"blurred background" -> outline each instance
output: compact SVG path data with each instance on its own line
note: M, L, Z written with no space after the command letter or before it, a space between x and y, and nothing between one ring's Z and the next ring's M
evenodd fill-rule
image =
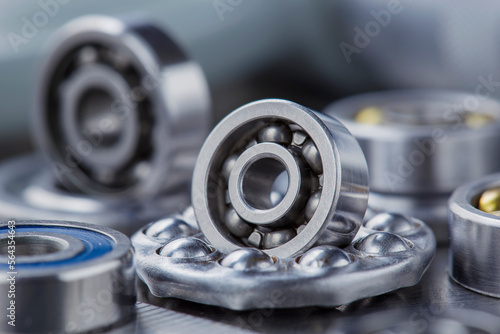
M34 88L38 79L39 62L47 51L43 45L52 32L73 18L88 14L105 14L120 17L145 16L170 33L201 66L206 74L214 100L215 122L234 109L256 99L272 97L289 99L320 111L331 101L352 94L376 90L400 88L445 88L462 90L495 97L500 94L500 68L496 65L499 58L500 3L488 0L465 1L399 0L348 1L328 0L311 1L293 0L175 0L163 1L145 0L140 2L128 0L97 1L55 0L25 1L12 1L0 0L0 158L31 150L30 131L30 117L33 107Z

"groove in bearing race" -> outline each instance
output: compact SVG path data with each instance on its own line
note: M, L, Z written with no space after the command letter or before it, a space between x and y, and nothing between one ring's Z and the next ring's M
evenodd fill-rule
M335 244L344 245L352 240L366 208L367 194L367 176L366 165L359 146L343 126L335 120L322 116L291 102L279 100L263 100L246 105L229 115L214 129L202 148L195 170L193 182L193 205L201 230L213 245L224 252L247 246L257 247L274 256L287 257L304 250L316 242L327 227L333 227L331 241ZM353 154L354 163L347 167L343 166L344 151L349 148ZM336 229L338 221L346 221L351 230ZM344 146L338 145L340 136L344 139Z
M141 198L154 196L164 190L189 184L191 173L186 163L187 159L194 160L208 130L210 101L208 88L201 68L187 57L183 50L165 33L146 21L126 21L104 16L90 16L74 20L56 32L48 45L50 54L43 69L39 86L34 125L38 143L48 157L57 176L68 189L94 195Z

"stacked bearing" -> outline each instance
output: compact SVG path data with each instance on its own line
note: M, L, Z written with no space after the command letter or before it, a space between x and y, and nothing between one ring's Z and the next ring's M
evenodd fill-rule
M358 140L367 160L370 171L370 184L369 215L389 211L395 211L419 218L431 225L439 241L447 242L446 219L447 200L454 189L465 182L500 170L500 160L495 158L500 152L500 104L495 100L470 94L444 91L403 90L392 92L374 93L351 97L334 103L325 109L325 113L339 118Z
M366 208L368 185L367 167L361 151L356 141L338 121L291 102L279 100L262 100L244 106L232 113L219 123L206 140L198 158L193 178L192 201L195 213L202 232L213 245L224 253L243 247L256 247L271 255L284 258L300 253L319 241L339 246L347 245L353 238L359 227Z

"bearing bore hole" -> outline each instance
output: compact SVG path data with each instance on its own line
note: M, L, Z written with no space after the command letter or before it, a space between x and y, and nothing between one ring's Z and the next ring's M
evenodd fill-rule
M16 236L15 241L15 252L16 256L29 256L44 255L53 253L64 250L68 247L67 243L63 241L58 241L54 239L50 238L46 238L39 236ZM8 255L8 242L10 239L6 238L2 238L0 241L0 255Z
M114 100L111 94L102 89L94 89L89 90L82 95L78 104L78 120L80 127L80 133L87 139L92 138L91 142L97 147L109 148L118 143L124 127L124 123L120 113L113 111Z
M284 164L278 160L271 158L264 158L256 161L247 169L242 179L242 190L244 199L247 204L252 207L259 210L267 210L276 207L283 199L288 189L289 181L289 176Z

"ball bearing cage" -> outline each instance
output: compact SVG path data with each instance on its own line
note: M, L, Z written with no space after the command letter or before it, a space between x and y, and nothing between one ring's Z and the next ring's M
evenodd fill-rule
M370 171L370 193L367 216L393 210L424 220L433 228L439 241L447 242L446 217L447 200L452 191L466 181L500 170L500 162L492 157L500 153L500 104L495 100L484 97L479 98L467 93L433 90L402 90L364 94L347 98L332 104L325 109L325 113L338 118L357 139L365 155Z
M315 246L300 255L287 258L279 258L271 256L256 248L243 248L225 253L210 245L198 231L187 223L181 215L147 225L133 236L132 240L136 253L138 275L149 288L153 295L163 298L179 298L206 304L220 306L236 310L245 310L264 307L272 299L273 307L280 308L315 306L338 306L360 299L385 293L403 287L414 285L419 281L434 256L436 244L432 231L422 221L396 214L380 214L364 224L353 242L344 249L329 245ZM279 295L287 298L273 298Z
M135 21L127 22L104 16L89 16L72 21L58 31L48 45L50 52L41 75L34 120L35 134L42 151L47 154L57 175L68 189L96 195L147 198L189 182L192 170L186 161L194 161L209 126L209 92L203 73L196 63L188 59L186 55L170 37L148 22Z
M463 185L455 190L449 200L449 206L448 227L450 232L449 271L450 276L459 284L471 290L500 299L500 271L497 264L500 259L500 247L497 242L500 235L500 217L493 214L482 211L477 208L479 199L483 192L500 186L500 174L497 173Z
M262 100L244 106L233 112L217 125L205 142L197 161L193 178L192 203L201 230L208 240L222 252L229 252L242 247L257 247L269 255L284 258L302 252L327 235L328 243L339 246L345 246L353 239L359 227L366 208L368 185L367 167L360 149L354 138L339 122L294 103L282 100Z
M15 331L25 333L49 332L54 333L78 333L104 329L131 319L135 313L136 290L135 285L136 276L134 267L133 252L130 241L126 236L108 228L87 224L62 221L55 222L43 221L15 221L14 226L6 222L0 222L0 268L2 268L0 290L5 297L0 300L1 308L8 309L11 299L7 297L10 290L15 289ZM8 267L8 246L10 240L15 240L15 271ZM3 320L1 327L2 332L11 332L13 328ZM11 239L9 226L13 226L15 233Z

